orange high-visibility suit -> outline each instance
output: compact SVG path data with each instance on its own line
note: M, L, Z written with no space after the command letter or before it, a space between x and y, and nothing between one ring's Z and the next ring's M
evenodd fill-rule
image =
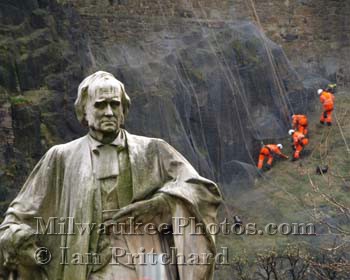
M265 145L261 148L258 161L258 169L262 169L265 157L268 157L267 165L269 169L271 167L273 160L273 155L275 154L280 156L284 158L288 158L288 156L287 156L282 153L280 148L275 144L267 144L269 145Z
M303 147L307 145L309 142L307 138L306 138L304 134L298 131L296 131L292 134L292 138L295 151L293 157L293 159L298 159L300 158L300 154L303 149Z
M305 135L307 135L308 132L307 128L308 124L308 120L306 115L293 115L292 118L292 127L293 129L298 131L304 134Z
M324 124L325 122L329 125L331 125L332 121L332 112L334 108L334 100L335 98L333 94L327 91L323 91L320 96L320 102L321 102L323 106L323 110L322 114L320 118L320 123Z

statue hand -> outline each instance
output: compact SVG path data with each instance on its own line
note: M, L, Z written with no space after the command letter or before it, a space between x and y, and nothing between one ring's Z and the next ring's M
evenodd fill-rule
M2 252L4 264L5 267L11 270L16 270L19 263L20 265L27 266L36 266L36 262L34 257L35 251L37 248L34 241L34 234L30 227L26 225L22 225L12 224L2 233L0 237L0 247Z
M156 220L161 216L170 212L169 205L166 200L162 195L158 195L148 200L141 201L134 203L122 208L117 214L113 216L113 220L118 223L123 223L127 222L129 217L133 217L135 222L142 222L143 224L151 222L155 223ZM165 220L161 222L166 222Z
M26 267L35 267L38 265L37 261L35 257L38 247L34 241L33 239L30 239L19 248L17 255L17 259L20 264Z

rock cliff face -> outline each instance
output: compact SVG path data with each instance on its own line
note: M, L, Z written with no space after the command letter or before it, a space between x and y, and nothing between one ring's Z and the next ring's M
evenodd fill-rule
M293 65L301 73L306 75L315 74L324 76L340 85L348 85L350 73L350 26L349 22L350 14L350 2L346 0L297 0L269 1L255 0L255 11L259 18L266 32L267 36L277 43L282 45L287 55L291 60Z
M88 53L85 40L80 28L79 15L72 9L64 9L53 1L0 1L0 62L0 138L0 179L1 199L0 206L2 210L7 207L8 200L12 198L22 184L32 168L49 146L72 139L82 133L82 129L74 122L75 118L72 109L72 98L83 75L83 69L89 68L90 59L84 56Z
M349 28L350 2L346 0L268 0L223 0L219 1L197 0L180 0L176 1L164 0L145 1L141 0L132 1L124 0L106 0L97 2L92 0L80 1L66 1L74 4L85 18L99 17L103 15L111 18L123 20L123 24L118 24L117 30L118 34L128 34L133 37L138 26L144 33L150 30L151 26L143 24L149 23L151 18L156 18L153 22L157 24L157 17L178 18L183 18L208 21L212 23L216 21L250 20L261 26L269 38L283 47L293 66L304 74L320 74L341 84L348 84L350 75L349 54L350 43Z
M98 1L89 0L81 1L30 0L16 1L0 0L1 15L0 20L0 95L1 99L0 110L0 164L1 206L3 210L23 182L35 163L50 146L74 139L86 132L75 119L73 105L78 85L84 76L100 69L112 72L124 83L133 103L126 128L133 133L163 138L178 149L203 175L211 178L226 186L246 175L241 171L254 162L261 141L276 140L286 136L290 112L303 112L313 106L315 83L304 83L291 66L281 47L266 38L259 27L252 23L252 13L243 1L136 1L120 0Z

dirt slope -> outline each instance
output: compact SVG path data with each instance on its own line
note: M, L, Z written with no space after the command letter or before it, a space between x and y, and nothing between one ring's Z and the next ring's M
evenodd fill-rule
M315 235L284 235L280 233L269 235L265 232L261 235L219 235L219 247L229 247L229 258L231 259L235 256L246 256L250 259L254 259L258 251L274 249L282 251L286 248L287 244L295 244L306 250L310 250L314 255L335 247L340 247L334 253L341 253L349 250L349 243L350 229L349 225L350 209L350 198L349 194L350 186L350 95L345 91L340 91L336 95L336 109L334 115L334 125L330 127L321 126L318 121L320 108L310 117L309 133L310 142L301 160L294 162L287 160L275 160L272 170L263 173L261 177L256 179L254 187L243 190L237 191L234 196L226 199L226 207L223 216L230 218L234 214L239 214L246 225L250 223L257 223L257 229L264 229L265 225L271 223L279 224L284 223L290 224L295 223L311 223L315 225ZM315 171L318 165L329 165L328 173L318 176ZM287 138L283 143L285 147L284 152L288 155L293 154L290 142ZM218 274L219 279L225 279L223 271L228 271L227 267L220 267Z

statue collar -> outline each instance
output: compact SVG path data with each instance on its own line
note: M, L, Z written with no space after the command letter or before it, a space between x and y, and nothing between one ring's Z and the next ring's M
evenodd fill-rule
M98 150L98 148L106 145L109 145L117 147L117 150L123 150L126 146L126 140L125 131L122 129L121 129L118 134L116 138L110 143L106 144L100 142L94 138L89 134L88 135L88 139L89 145L91 150L94 151Z

